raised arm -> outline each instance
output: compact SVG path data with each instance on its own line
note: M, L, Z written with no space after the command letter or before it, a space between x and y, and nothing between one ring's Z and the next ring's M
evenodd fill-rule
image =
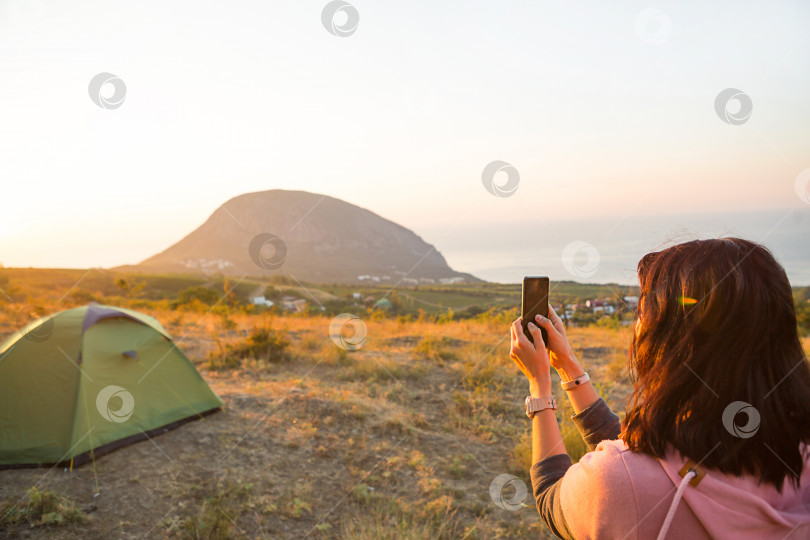
M576 385L570 385L566 392L576 414L571 417L592 452L601 440L618 438L620 431L619 417L609 409L605 401L600 398L591 381ZM538 321L539 325L547 330L550 365L559 373L562 384L582 377L585 372L572 350L568 341L563 322L550 305L549 308L549 317Z
M551 397L550 367L555 367L564 382L573 380L585 373L575 356L568 342L563 323L550 306L550 318L543 318L539 316L535 324L529 323L529 328L535 343L530 343L523 333L520 317L512 324L510 356L529 380L530 394L535 397ZM572 463L565 449L553 409L546 409L535 414L532 420L532 466L530 470L534 494L538 511L551 531L560 538L571 538L560 504L560 481ZM600 398L592 384L588 381L572 387L567 393L575 412L572 419L592 451L601 440L618 438L620 428L618 416L610 411L604 400ZM539 325L547 330L548 343L543 343Z
M571 538L560 509L559 480L572 463L567 453L559 429L554 409L547 408L535 413L532 419L532 467L530 471L537 508L543 519L553 533L562 538ZM529 381L529 392L532 397L551 398L550 362L548 351L544 345L539 326L531 322L527 323L534 342L530 342L524 334L520 317L511 325L511 343L510 356Z

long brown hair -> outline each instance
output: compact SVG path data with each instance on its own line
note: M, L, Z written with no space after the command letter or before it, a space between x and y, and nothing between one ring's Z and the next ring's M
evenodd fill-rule
M629 366L635 389L627 408L621 436L631 450L662 458L669 444L704 467L739 476L747 472L781 489L787 477L797 486L805 461L799 445L810 442L810 369L799 339L792 291L784 269L764 246L737 237L685 242L644 256L637 267L640 283L638 323L630 351Z

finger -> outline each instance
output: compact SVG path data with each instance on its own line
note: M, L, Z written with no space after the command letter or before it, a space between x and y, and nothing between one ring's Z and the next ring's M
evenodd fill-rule
M562 322L561 318L559 316L550 304L549 305L549 319L551 319L553 323Z
M523 371L525 370L525 365L523 361L514 349L510 351L510 357L522 372Z
M564 324L562 320L550 304L549 306L549 317L552 321L555 327L562 332L564 332Z
M530 322L528 325L529 331L531 334L535 344L539 349L540 345L545 346L546 344L542 337L542 333L540 328L534 323Z
M523 330L521 319L519 318L513 325L513 327L516 337L518 343L525 346L529 341L525 334Z
M557 328L553 324L550 319L537 315L538 319L535 322L535 324L538 324L550 332L551 331L557 332Z

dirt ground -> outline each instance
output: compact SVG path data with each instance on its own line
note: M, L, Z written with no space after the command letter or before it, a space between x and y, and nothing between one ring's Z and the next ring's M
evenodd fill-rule
M294 360L278 364L243 363L237 369L207 370L205 359L214 348L216 327L202 325L187 331L188 321L179 320L168 326L171 333L184 336L181 346L226 405L222 411L153 438L119 449L71 472L61 468L0 471L0 502L26 504L30 487L53 493L83 512L83 522L54 525L0 523L0 537L29 538L378 538L384 530L390 538L488 538L549 537L528 495L527 506L512 512L497 507L490 498L489 485L498 474L516 474L530 487L528 472L528 423L521 411L525 383L508 358L508 341L488 327L457 324L416 327L368 322L374 336L362 350L336 355L334 345L322 343L312 320L286 321L285 330L293 341ZM572 336L572 341L595 378L615 378L618 337L606 331ZM605 388L610 403L625 399L630 387L620 381ZM425 345L425 335L445 336L432 348Z

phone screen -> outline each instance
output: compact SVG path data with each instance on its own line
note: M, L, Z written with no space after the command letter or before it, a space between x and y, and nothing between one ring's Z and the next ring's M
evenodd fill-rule
M538 326L540 326L535 319L536 314L548 317L549 278L544 276L530 277L528 276L523 278L522 295L522 324L524 333L533 344L533 339L528 329L528 322L532 321ZM543 339L547 346L548 340L546 329L540 327Z

